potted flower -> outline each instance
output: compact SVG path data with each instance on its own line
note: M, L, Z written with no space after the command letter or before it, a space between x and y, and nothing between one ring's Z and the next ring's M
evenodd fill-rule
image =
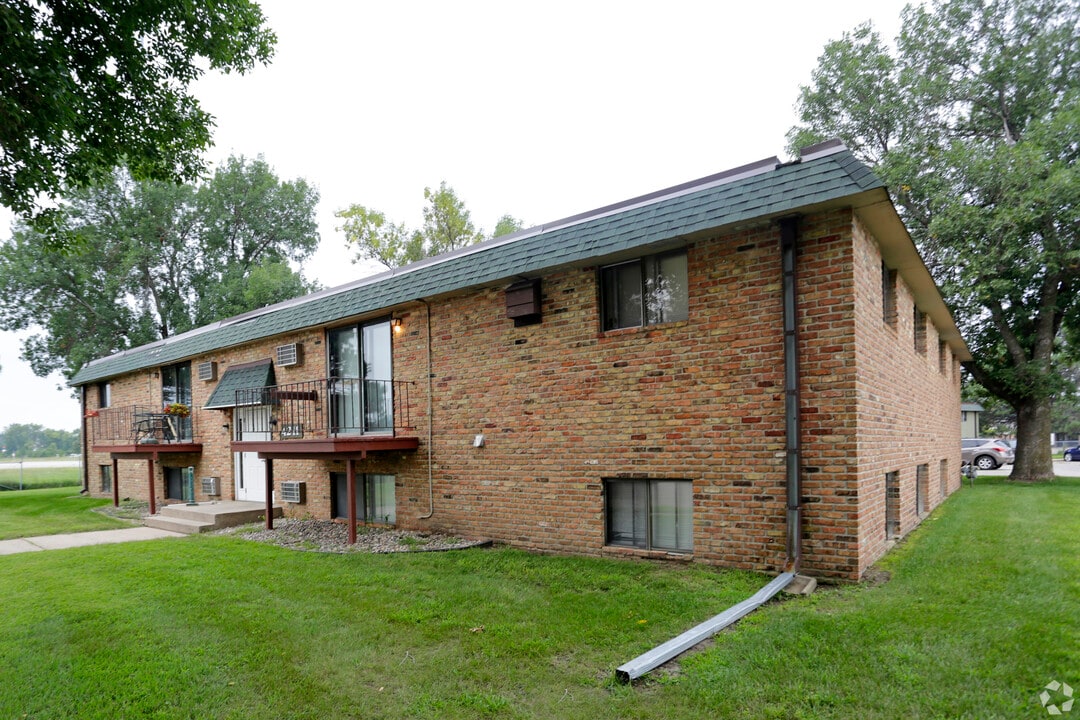
M165 405L164 410L165 414L183 418L190 416L190 409L186 404L180 403L172 403Z

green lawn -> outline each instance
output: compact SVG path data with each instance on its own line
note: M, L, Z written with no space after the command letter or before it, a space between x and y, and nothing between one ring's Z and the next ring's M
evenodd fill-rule
M131 523L120 521L91 511L91 508L109 504L109 500L79 496L79 486L5 492L0 493L0 540L41 535L130 527Z
M1037 695L1052 679L1080 686L1080 480L1046 486L1020 486L986 481L958 493L883 563L893 579L881 585L823 589L812 597L771 604L682 661L680 667L626 687L613 681L613 668L754 592L765 580L759 576L666 564L541 556L505 549L398 555L325 555L295 552L222 535L0 556L0 594L5 610L0 630L0 717L29 718L729 718L1047 718Z
M43 468L24 465L21 471L22 487L25 489L76 486L80 485L80 469L76 467L54 468ZM9 490L18 489L20 485L20 471L17 462L0 463L0 489Z

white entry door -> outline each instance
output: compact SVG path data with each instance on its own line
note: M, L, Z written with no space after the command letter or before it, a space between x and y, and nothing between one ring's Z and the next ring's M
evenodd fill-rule
M253 452L234 453L235 500L264 502L266 495L266 462L258 458L258 454ZM271 437L269 432L260 432L250 429L255 428L259 430L269 427L268 423L270 408L266 406L238 407L234 411L235 438L247 441L269 441Z

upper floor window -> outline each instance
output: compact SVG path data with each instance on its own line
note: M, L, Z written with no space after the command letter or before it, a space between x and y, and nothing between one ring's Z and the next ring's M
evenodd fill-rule
M882 261L881 269L882 275L882 302L883 320L886 324L895 325L897 318L897 274L896 270L891 269Z
M913 333L914 344L914 348L917 353L925 355L927 352L927 322L926 315L919 308L915 307L913 311L913 323L914 329Z
M687 255L685 249L674 252L648 256L602 268L600 274L602 317L602 326L605 331L610 330L686 320L688 315Z
M191 369L190 363L181 363L176 365L164 366L160 369L162 384L162 403L164 407L176 403L185 405L190 409L192 405L192 392ZM172 418L168 425L169 439L182 440L191 440L193 436L193 428L191 416Z
M110 407L111 403L111 383L104 382L98 384L97 388L98 390L98 407L102 409Z
M162 401L164 405L179 403L190 407L192 403L191 363L182 363L173 365L161 367L162 389Z

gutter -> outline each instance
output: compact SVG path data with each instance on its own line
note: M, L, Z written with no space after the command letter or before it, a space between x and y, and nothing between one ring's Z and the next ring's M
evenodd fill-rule
M80 415L82 416L81 427L81 444L82 487L79 493L85 495L89 493L89 467L88 462L89 430L89 420L86 416L87 385L80 388ZM115 476L112 480L114 487L116 483Z
M790 584L796 575L791 572L785 572L777 577L748 599L685 632L677 637L622 665L616 669L616 677L620 682L627 683L645 674L689 649L745 616L769 600Z
M798 306L798 295L796 267L799 216L789 216L779 220L782 269L782 296L784 363L786 511L788 569L798 572L801 559L801 484L800 399L799 346L797 310Z
M433 380L431 307L429 301L419 297L418 301L424 303L426 310L427 338L427 391L428 427L427 450L429 510L427 514L418 516L418 519L430 519L434 514L433 477Z

